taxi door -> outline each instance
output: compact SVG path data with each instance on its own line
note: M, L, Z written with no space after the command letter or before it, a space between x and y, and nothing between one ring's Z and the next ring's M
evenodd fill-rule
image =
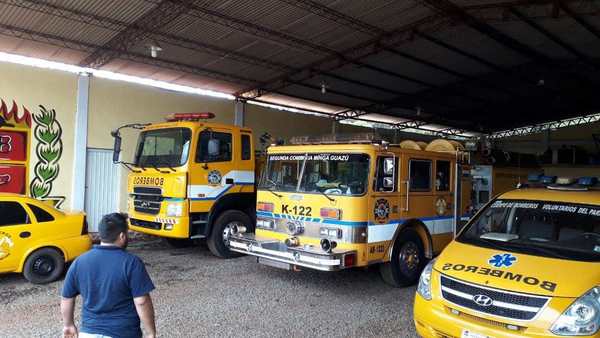
M31 239L31 218L25 209L20 203L13 201L0 201L0 215L3 215L0 219L0 272L6 272L16 270L24 252L27 250L28 243Z
M382 261L399 222L400 212L400 197L398 191L398 182L400 157L392 153L386 154L378 154L374 162L374 177L369 201L369 205L368 243L368 252L369 262Z

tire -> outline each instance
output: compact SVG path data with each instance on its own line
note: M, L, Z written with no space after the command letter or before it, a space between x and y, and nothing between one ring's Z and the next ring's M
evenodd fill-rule
M408 228L401 231L393 245L392 254L389 262L380 265L380 273L385 283L395 287L405 287L415 284L418 280L422 271L426 264L426 260L424 252L424 246L419 236L415 230Z
M176 248L184 248L189 247L193 245L193 240L189 239L168 238L166 238L166 239L167 242L171 247Z
M229 227L234 224L242 225L251 230L252 225L250 217L242 211L236 210L229 210L222 213L213 224L212 230L210 236L208 237L207 244L210 251L216 256L223 258L232 258L241 256L241 254L230 251L228 245L228 235Z
M65 260L61 253L55 249L51 248L43 248L35 251L28 257L24 265L23 272L25 278L30 282L34 284L44 284L52 282L58 279L63 274L65 267Z

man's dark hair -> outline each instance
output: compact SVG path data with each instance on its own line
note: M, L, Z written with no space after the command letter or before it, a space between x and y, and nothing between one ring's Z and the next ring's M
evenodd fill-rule
M127 216L123 214L119 213L112 213L103 216L100 222L99 227L99 233L101 241L107 243L114 243L118 238L119 234L128 231Z

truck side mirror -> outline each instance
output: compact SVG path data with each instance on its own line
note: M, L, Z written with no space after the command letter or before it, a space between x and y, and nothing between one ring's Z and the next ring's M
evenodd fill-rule
M118 132L113 132L111 133L114 138L113 151L113 163L118 163L119 161L120 156L122 139Z
M220 140L218 139L213 139L211 138L208 142L208 154L210 158L218 156L220 153Z
M393 157L391 158L385 158L384 161L384 166L383 170L385 175L393 175L394 173L395 162Z

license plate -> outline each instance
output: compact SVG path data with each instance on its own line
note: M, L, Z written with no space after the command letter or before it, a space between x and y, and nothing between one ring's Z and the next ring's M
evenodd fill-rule
M492 338L486 335L475 332L468 330L463 330L461 336L461 338Z

